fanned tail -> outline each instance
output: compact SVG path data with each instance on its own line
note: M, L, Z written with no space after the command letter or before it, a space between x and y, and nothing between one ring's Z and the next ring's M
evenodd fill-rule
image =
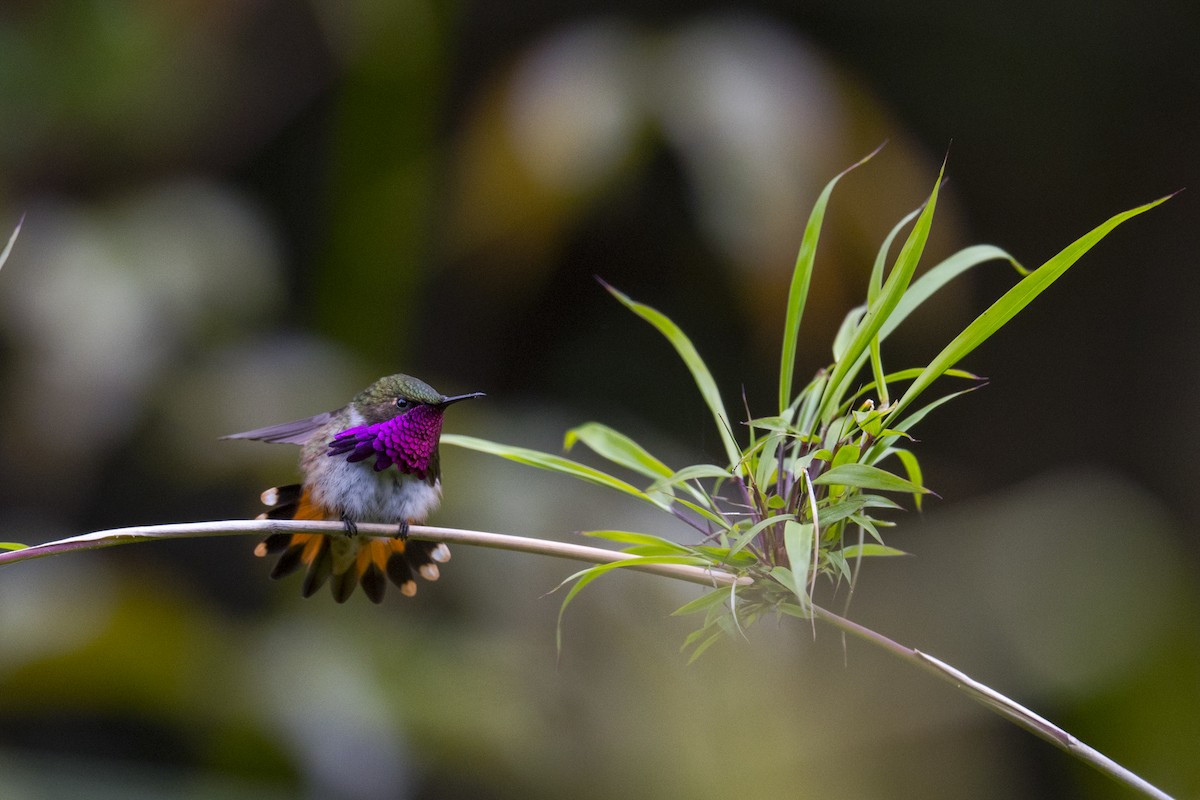
M444 544L396 538L290 533L276 533L267 537L256 546L255 555L262 557L272 554L280 554L270 576L276 580L306 567L301 595L309 597L330 581L334 600L344 603L360 583L368 598L375 603L382 602L388 581L393 582L404 596L412 596L417 592L416 575L432 581L439 578L438 563L449 561L450 551ZM340 515L328 512L311 502L308 492L298 484L266 490L262 496L263 503L274 506L258 518L306 520L340 519Z

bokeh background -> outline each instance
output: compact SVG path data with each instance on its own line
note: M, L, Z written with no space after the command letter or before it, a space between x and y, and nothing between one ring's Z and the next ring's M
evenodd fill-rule
M21 0L0 5L0 230L26 223L0 282L0 539L30 543L117 525L250 517L261 488L294 478L294 448L217 440L218 435L335 408L377 375L411 371L448 393L483 390L489 399L453 409L448 429L556 451L566 428L592 418L622 428L681 466L720 453L707 413L669 347L598 287L596 275L668 313L692 335L732 403L743 391L756 414L769 411L786 284L807 212L824 181L886 140L883 153L839 184L827 222L801 346L799 375L821 367L843 313L860 300L872 256L889 227L927 194L947 151L949 179L926 265L968 243L996 243L1032 267L1116 212L1197 182L1200 12L1193 3L750 3L570 2ZM767 623L689 666L677 650L693 621L668 616L697 590L647 576L617 575L590 587L567 612L561 656L555 653L556 586L572 564L459 547L438 584L379 606L300 598L297 582L272 583L245 538L137 546L13 565L0 571L0 796L7 798L291 798L1126 797L1129 793L925 676L822 627ZM1187 193L1120 229L966 364L992 383L930 417L918 432L926 479L942 498L900 517L891 542L915 555L866 568L850 615L1011 694L1171 793L1200 795L1200 554L1194 517L1200 425L1192 404L1200 387L1197 201ZM442 524L570 540L587 528L623 528L683 537L687 532L598 490L476 454L447 449ZM1014 280L999 264L946 291L889 342L890 365L921 364Z

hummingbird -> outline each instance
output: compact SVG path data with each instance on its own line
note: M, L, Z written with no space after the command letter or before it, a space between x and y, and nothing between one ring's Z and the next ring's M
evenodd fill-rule
M267 536L254 550L258 557L280 554L270 576L278 579L306 566L302 595L308 598L329 581L334 599L345 603L359 583L370 601L381 603L389 578L406 597L417 593L416 574L432 581L439 577L438 563L449 561L450 550L443 544L408 539L409 524L421 524L441 502L439 445L444 410L455 402L485 396L480 392L445 397L421 380L399 373L378 380L336 411L222 437L301 445L301 483L264 490L260 499L268 508L258 519L297 520L341 520L345 525L345 535L278 533ZM399 524L396 537L366 536L357 533L356 522Z

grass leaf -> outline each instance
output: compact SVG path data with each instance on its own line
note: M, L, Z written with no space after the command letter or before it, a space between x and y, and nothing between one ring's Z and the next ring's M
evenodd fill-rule
M577 442L582 442L596 453L619 465L653 479L669 477L673 474L672 470L629 437L607 426L594 422L590 422L568 431L564 439L564 449L570 451Z
M671 616L682 616L707 610L712 607L724 603L728 595L728 590L722 587L708 592L680 607L671 613Z
M990 337L1054 282L1095 245L1120 224L1166 201L1168 196L1116 215L1073 242L1037 269L1029 273L971 323L942 350L909 387L889 416L889 420L894 419L940 376Z
M871 342L900 302L911 281L929 235L945 168L944 163L936 183L909 236L906 240L877 298L871 302L862 323L857 329L842 358L837 362L829 379L819 416L826 422L831 421L857 370Z
M733 437L729 416L725 409L719 391L710 371L690 340L676 324L665 315L650 306L636 301L610 285L601 281L602 285L625 306L659 330L674 347L688 368L715 420L730 465L738 464L741 458L740 449Z
M853 463L834 467L812 480L813 484L850 486L859 488L912 493L926 493L930 490L877 467L866 464Z
M807 607L811 602L809 585L812 565L815 528L813 524L787 521L784 528L784 544L789 559L792 582L791 586L802 607Z
M584 531L582 535L627 544L659 547L677 553L692 553L690 549L685 546L667 539L649 534L634 532L611 530Z
M797 256L788 295L781 356L779 394L779 414L785 415L792 401L791 395L800 326L810 286L816 251L827 205L833 190L838 181L852 170L865 163L882 149L882 145L861 160L840 173L827 183L817 200L806 224Z
M559 456L530 449L496 443L474 437L456 434L442 434L441 443L495 455L520 463L569 476L625 493L661 508L669 509L669 502L652 496L626 482L599 470Z
M860 557L882 557L905 556L909 554L901 550L879 544L871 543L864 543L847 546L841 549L840 553L842 557L849 560Z

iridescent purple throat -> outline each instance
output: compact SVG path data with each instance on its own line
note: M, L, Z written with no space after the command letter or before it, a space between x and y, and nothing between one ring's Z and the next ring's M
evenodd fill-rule
M353 427L338 433L329 444L328 456L339 456L349 453L346 461L357 462L375 456L374 471L381 471L395 464L400 471L425 480L432 456L437 449L442 423L442 407L419 405L409 411L381 423Z

